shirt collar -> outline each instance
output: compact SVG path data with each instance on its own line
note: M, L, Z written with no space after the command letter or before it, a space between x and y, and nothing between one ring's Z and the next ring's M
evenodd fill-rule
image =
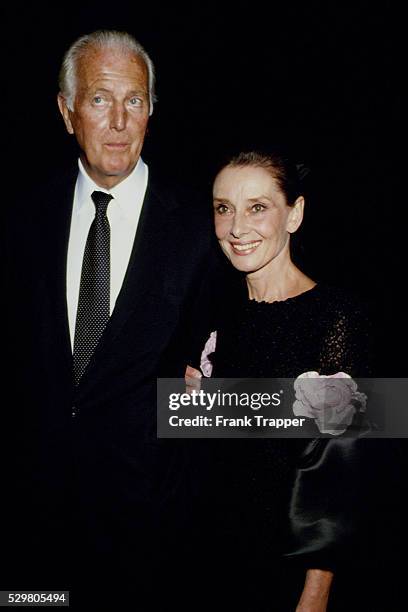
M86 171L81 160L78 160L79 172L77 182L78 212L89 203L93 191L100 191L112 195L121 211L126 216L131 216L134 208L135 196L140 193L140 199L143 200L144 195L147 183L148 171L148 167L140 157L135 167L128 177L110 190L98 186L91 178Z

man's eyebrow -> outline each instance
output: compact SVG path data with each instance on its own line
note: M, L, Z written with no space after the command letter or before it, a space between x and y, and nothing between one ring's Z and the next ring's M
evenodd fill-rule
M101 87L94 87L89 90L93 93L99 92L110 93L111 93L111 90L107 89L109 88Z
M129 95L138 95L143 94L147 95L148 93L147 89L133 89L135 90L130 90Z
M146 89L133 89L128 92L127 91L127 95L135 95L146 94L148 93ZM93 93L100 92L108 93L112 93L112 90L108 88L101 86L99 87L95 87L91 90Z

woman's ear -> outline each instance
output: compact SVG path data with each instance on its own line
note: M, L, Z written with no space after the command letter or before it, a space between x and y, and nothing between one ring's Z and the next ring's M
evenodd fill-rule
M297 231L302 222L303 218L304 208L305 201L303 196L299 196L296 200L289 213L287 221L287 226L286 228L289 233L293 233Z

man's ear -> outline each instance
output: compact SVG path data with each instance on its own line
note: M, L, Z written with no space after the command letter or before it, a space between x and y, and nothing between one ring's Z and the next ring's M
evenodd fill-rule
M305 201L303 196L299 196L292 207L288 216L287 225L287 230L289 233L293 233L297 231L303 220L304 208Z
M74 131L71 120L71 112L68 107L65 97L59 92L57 99L59 109L62 116L64 120L66 128L69 134L74 134Z

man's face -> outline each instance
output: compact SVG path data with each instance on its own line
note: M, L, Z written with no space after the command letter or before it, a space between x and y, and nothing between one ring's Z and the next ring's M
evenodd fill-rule
M81 159L89 175L99 186L110 189L126 178L133 170L140 156L148 122L149 108L148 71L142 59L132 54L115 49L95 49L91 48L79 62L77 68L77 85L73 111L69 110L63 96L59 94L58 103L69 133L75 135L82 152Z

